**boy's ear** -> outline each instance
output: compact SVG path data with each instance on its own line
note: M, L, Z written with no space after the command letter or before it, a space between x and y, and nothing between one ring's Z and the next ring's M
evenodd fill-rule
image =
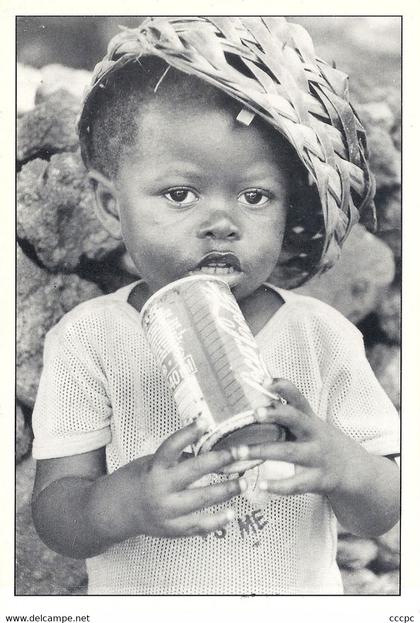
M113 238L118 239L122 238L119 206L116 189L112 181L96 170L90 170L88 174L95 195L96 213L103 226Z

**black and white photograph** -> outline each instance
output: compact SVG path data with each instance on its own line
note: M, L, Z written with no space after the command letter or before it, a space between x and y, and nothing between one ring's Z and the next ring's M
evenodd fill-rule
M403 35L405 17L397 11L384 14L240 14L156 14L143 5L141 14L82 15L24 12L15 16L15 264L15 433L13 597L75 597L79 621L90 621L91 597L179 597L258 597L269 608L287 607L342 595L342 604L377 597L385 621L417 621L420 610L385 605L404 596L402 493L406 418L402 361L406 336L402 319L402 290L405 277L402 190ZM38 600L27 612L47 612L48 599ZM99 600L105 613L112 601Z

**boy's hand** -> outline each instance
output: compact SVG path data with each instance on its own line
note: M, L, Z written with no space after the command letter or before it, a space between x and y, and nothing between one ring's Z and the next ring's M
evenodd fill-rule
M389 530L399 519L399 475L397 465L387 458L370 454L359 444L333 426L323 421L315 415L307 401L294 385L284 380L276 380L270 389L284 397L289 404L276 403L259 411L258 418L261 422L276 422L286 427L294 437L293 441L278 442L248 447L247 459L279 460L295 463L295 476L281 480L268 480L259 484L260 488L274 494L290 495L308 493L318 493L327 496L337 518L344 528L357 535L364 536L377 536Z
M347 481L360 454L365 452L359 445L336 428L317 417L306 399L298 389L289 381L276 379L268 389L286 398L287 404L273 403L270 407L258 409L257 418L259 422L275 422L287 428L292 435L293 441L274 442L248 448L249 459L280 460L295 464L295 475L281 480L268 480L260 483L260 488L275 494L291 495L310 492L328 495L338 488L349 485Z
M184 449L198 440L204 432L196 422L176 432L163 442L154 454L134 460L103 479L103 483L98 489L98 495L110 499L109 493L113 491L112 508L108 510L107 524L118 525L118 540L142 534L159 537L175 537L201 535L220 529L233 519L234 515L231 509L215 513L201 513L197 512L211 506L225 502L244 491L247 482L243 479L230 480L213 485L189 487L196 481L205 475L219 471L234 460L231 450L216 451L190 458L185 458Z

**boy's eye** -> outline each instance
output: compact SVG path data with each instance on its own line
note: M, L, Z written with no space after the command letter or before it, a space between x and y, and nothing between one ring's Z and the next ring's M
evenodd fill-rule
M266 204L270 199L270 197L267 191L256 189L250 189L240 194L238 198L239 202L249 206L262 206Z
M187 205L194 202L198 199L197 195L191 190L187 188L174 188L164 193L165 198L166 198L172 203L180 205Z

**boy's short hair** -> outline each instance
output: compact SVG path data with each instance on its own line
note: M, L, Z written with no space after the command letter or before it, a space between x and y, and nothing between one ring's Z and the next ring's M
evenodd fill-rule
M256 115L277 132L279 140L289 149L289 158L299 173L290 205L282 257L289 257L279 268L284 287L295 287L333 264L339 256L341 247L353 224L362 217L369 228L375 226L374 182L368 166L365 132L348 99L347 76L315 57L310 37L303 28L282 18L170 18L148 18L136 29L125 29L111 40L105 59L95 67L91 85L86 94L79 122L79 133L83 160L88 168L96 168L112 179L116 174L122 154L127 152L137 136L136 120L141 107L149 105L159 88L170 93L172 103L185 97L185 84L196 85L190 92L192 97L232 110L239 121L247 123Z
M90 139L84 143L84 160L89 162L89 166L99 171L111 180L117 176L122 156L130 151L140 137L138 135L138 125L139 117L155 104L164 101L170 102L171 106L183 108L186 101L231 111L236 116L241 110L240 104L220 90L194 76L183 73L169 67L164 60L154 57L145 57L138 61L125 65L121 70L112 73L101 81L101 88L96 91L90 103Z

